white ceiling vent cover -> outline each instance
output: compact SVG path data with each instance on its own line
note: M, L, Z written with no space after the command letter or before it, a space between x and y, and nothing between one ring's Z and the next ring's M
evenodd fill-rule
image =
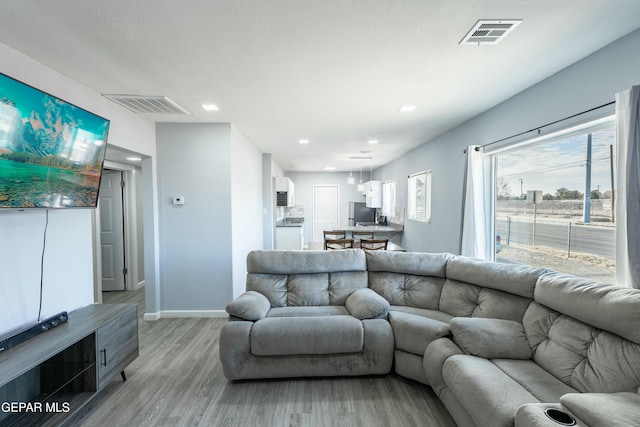
M477 22L459 43L460 44L480 45L483 44L497 44L503 39L521 23L523 19L504 19L502 20L478 20Z
M123 95L109 95L105 94L103 96L135 113L144 114L172 114L191 115L188 111L181 107L166 96Z

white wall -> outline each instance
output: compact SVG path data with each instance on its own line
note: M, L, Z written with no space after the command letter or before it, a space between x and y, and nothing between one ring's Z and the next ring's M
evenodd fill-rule
M295 188L295 205L304 205L305 223L304 228L305 238L305 244L311 243L313 236L313 189L314 185L337 185L339 197L339 228L348 227L349 202L364 202L366 197L357 191L357 184L359 181L359 175L354 174L357 183L352 185L347 183L349 173L345 172L285 172L285 176L287 176L294 182ZM363 175L363 181L369 181L369 173Z
M263 226L263 249L273 249L275 245L274 227L276 222L275 195L275 178L284 176L284 172L280 167L273 159L273 155L269 153L262 153L262 175L263 181L262 186L263 190L262 194L263 202L263 216L262 220Z
M443 251L458 253L459 248L463 177L465 160L463 151L466 146L474 144L482 145L570 116L614 100L614 94L640 83L640 56L637 51L640 44L640 29L606 47L456 128L426 143L396 160L374 171L375 178L384 180L397 179L398 206L406 206L407 175L424 170L432 170L432 221L428 224L407 220L402 244L410 251L438 252ZM611 111L603 110L602 115Z
M34 296L35 289L39 289L40 267L45 210L23 212L9 210L0 212L0 329L0 335L37 318L37 307L39 296ZM93 302L92 214L91 209L51 211L45 261L43 315L65 310L70 311ZM0 43L1 72L106 118L111 121L108 143L150 156L155 156L155 131L152 123L110 102L97 93L61 75L15 50Z
M246 257L250 251L263 248L263 176L262 153L232 124L231 130L231 199L232 237L233 280L233 297L235 298L245 291L246 279Z

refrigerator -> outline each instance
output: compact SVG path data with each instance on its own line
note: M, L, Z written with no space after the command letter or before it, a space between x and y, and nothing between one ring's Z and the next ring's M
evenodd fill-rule
M349 202L349 225L353 226L359 223L375 224L376 220L376 208L367 208L365 202Z

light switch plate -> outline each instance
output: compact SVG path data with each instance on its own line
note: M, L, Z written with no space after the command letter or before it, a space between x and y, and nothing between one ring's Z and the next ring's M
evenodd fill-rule
M184 205L184 203L185 201L183 196L176 196L172 198L172 204L175 205Z

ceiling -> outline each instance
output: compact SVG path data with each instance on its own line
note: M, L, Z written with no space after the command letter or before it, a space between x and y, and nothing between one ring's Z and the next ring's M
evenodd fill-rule
M147 115L156 122L231 122L264 153L272 153L276 162L286 171L321 171L328 165L344 171L380 166L458 125L640 27L640 0L424 0L406 1L380 0L269 0L150 0L142 1L120 0L1 0L0 41L101 94L165 95L192 114ZM479 46L459 45L460 41L479 19L520 19L524 20L500 44ZM204 112L201 103L215 103L220 111ZM411 114L398 112L402 105L417 106ZM308 144L299 144L299 139L308 139ZM350 157L371 157L356 161Z

